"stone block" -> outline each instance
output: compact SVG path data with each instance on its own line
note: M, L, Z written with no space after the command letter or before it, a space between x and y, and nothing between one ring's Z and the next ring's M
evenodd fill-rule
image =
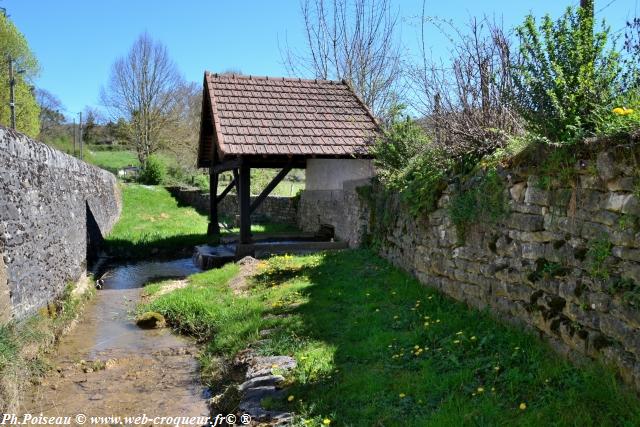
M524 199L524 204L530 204L542 206L548 206L550 199L550 195L548 191L540 189L534 185L528 185L525 192Z
M615 158L612 153L608 152L602 152L597 155L596 164L598 174L601 179L606 182L616 177L619 171Z
M633 201L634 197L630 194L622 193L609 193L607 197L603 201L604 203L603 208L610 211L617 212L623 212L623 207L628 206L630 210L635 206ZM636 200L635 205L637 207L637 202Z
M509 190L512 199L517 202L522 202L524 199L525 191L527 186L526 182L521 182L513 185Z

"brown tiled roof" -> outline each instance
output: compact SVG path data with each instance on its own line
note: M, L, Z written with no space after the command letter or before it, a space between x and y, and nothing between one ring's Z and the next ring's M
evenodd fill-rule
M203 122L210 115L212 125L207 133L206 125L202 127L200 139L199 166L208 166L211 156L211 145L216 144L219 157L256 155L265 156L283 155L290 156L348 157L366 156L379 128L373 116L345 82L247 76L221 76L206 72L204 85Z

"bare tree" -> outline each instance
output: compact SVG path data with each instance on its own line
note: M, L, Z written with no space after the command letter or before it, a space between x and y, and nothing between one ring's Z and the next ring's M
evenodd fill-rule
M509 39L501 25L486 18L480 19L472 18L466 28L460 29L451 22L424 16L424 4L421 24L422 40L422 62L411 67L409 73L413 91L413 107L423 115L424 123L436 142L442 144L453 156L463 156L469 154L484 155L503 144L509 135L519 133L522 129L521 120L509 105L509 97L511 90L511 67L514 60ZM425 26L431 23L451 42L449 63L433 60L427 51L425 40Z
M50 92L44 89L38 88L36 91L36 101L40 107L40 132L39 139L46 140L60 134L65 121L65 118L61 111L65 110L59 98Z
M175 64L170 58L166 48L161 42L154 40L145 32L135 42L126 56L116 60L112 67L110 78L107 87L102 89L101 94L102 101L114 118L123 117L130 123L130 138L135 145L140 160L144 165L148 156L162 147L165 140L163 132L178 119L175 114L178 99L177 90L183 83L183 79Z
M401 79L402 73L400 49L396 34L397 17L392 14L389 0L302 0L301 10L306 32L306 52L302 54L297 53L287 46L283 51L283 58L290 74L311 74L320 79L344 79L362 99L375 115L384 118L401 94Z
M169 139L173 142L167 147L167 151L171 152L175 157L178 164L187 169L195 169L196 165L201 114L202 100L202 89L201 85L194 83L185 83L176 89L176 95L178 102L173 106L172 116L178 118L171 125L166 127L163 131L165 139Z

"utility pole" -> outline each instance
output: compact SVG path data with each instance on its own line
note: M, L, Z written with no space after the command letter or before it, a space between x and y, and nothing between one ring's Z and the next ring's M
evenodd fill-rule
M13 60L11 56L9 56L9 73L10 95L10 103L9 103L11 114L11 128L15 130L16 128L15 105L15 97L14 88L15 84Z
M79 112L79 129L78 127L79 136L80 158L82 161L83 157L83 141L82 116L82 112Z
M75 158L76 154L76 148L77 132L76 121L74 117L73 119L73 155Z

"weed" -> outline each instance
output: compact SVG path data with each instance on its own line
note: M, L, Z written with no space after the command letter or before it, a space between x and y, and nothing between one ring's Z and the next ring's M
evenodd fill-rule
M604 280L609 278L610 273L605 263L607 259L611 256L612 244L606 237L602 237L591 242L591 244L587 252L587 256L589 260L588 267L588 272L591 277Z
M538 184L539 189L550 190L554 179L558 180L560 185L565 187L570 185L576 180L577 172L575 165L577 161L577 157L575 151L572 146L562 146L553 148L549 151L547 156L538 169L538 173L540 177Z
M460 243L464 242L467 233L470 225L480 222L491 224L495 224L506 215L508 211L504 183L495 170L488 170L485 175L481 177L469 188L458 193L452 198L449 208L449 214L456 227L458 235L458 239Z

